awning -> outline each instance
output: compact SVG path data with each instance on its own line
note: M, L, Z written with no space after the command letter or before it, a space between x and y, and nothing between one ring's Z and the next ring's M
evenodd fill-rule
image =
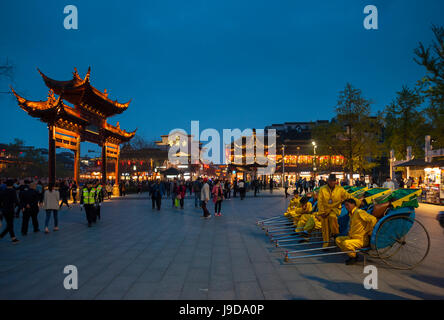
M177 169L172 167L167 169L163 171L161 171L162 176L163 175L177 175L182 174L180 173L182 172Z
M444 167L444 159L432 159L432 162L426 162L424 158L418 158L420 159L415 159L408 161L402 163L394 166L395 167L419 167L423 168L430 167Z

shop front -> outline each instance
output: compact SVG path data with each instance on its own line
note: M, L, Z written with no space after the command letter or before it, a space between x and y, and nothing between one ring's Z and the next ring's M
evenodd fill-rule
M423 191L421 198L422 202L434 204L444 204L444 159L434 159L430 162L425 162L424 159L415 159L403 163L396 166L396 170L405 169L407 170L402 171L402 178L407 181L406 187L415 188L421 188Z

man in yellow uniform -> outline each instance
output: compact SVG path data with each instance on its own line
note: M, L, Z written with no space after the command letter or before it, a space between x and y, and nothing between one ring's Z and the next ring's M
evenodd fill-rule
M321 220L323 241L324 241L323 247L328 247L330 244L330 237L339 234L339 227L337 217L340 215L342 202L347 199L353 198L359 207L360 201L349 194L343 187L336 184L336 174L330 174L327 181L327 185L322 186L319 190L318 201L318 216Z
M300 220L303 216L310 216L312 211L312 204L308 201L308 197L304 195L301 199L300 197L299 203L291 214L291 216L293 220L294 225L297 226Z
M91 182L89 182L86 187L84 187L81 193L80 203L81 207L85 209L86 216L88 223L88 227L92 227L91 226L93 222L96 217L96 210L95 206L96 202L96 190L93 186Z
M375 217L369 214L365 211L357 208L355 199L347 199L345 202L345 206L350 216L350 227L348 236L336 237L336 243L342 251L352 251L366 247L369 245L369 238L377 221ZM344 262L347 265L354 264L357 260L356 252L347 253L350 258Z
M299 203L300 198L298 193L295 190L293 198L290 201L287 210L284 214L284 216L289 217L287 218L291 217Z

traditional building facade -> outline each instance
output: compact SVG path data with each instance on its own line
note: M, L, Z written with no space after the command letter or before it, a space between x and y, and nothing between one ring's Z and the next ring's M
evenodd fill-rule
M104 183L107 178L107 161L115 159L115 181L119 181L118 165L121 143L129 141L135 135L135 131L128 132L120 128L119 123L112 125L107 122L107 118L125 111L130 103L120 103L109 98L106 88L103 93L90 84L90 67L84 78L80 77L76 69L71 80L63 81L53 80L38 70L45 84L50 89L46 101L30 101L19 95L15 90L11 89L17 100L20 107L31 116L39 119L48 125L48 159L49 181L54 183L56 178L55 165L55 148L65 148L74 152L74 180L79 184L80 176L80 143L87 140L102 147L102 155L101 176ZM65 101L74 106L67 105Z

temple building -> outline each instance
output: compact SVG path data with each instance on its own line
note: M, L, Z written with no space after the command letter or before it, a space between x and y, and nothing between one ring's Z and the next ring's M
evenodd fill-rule
M226 159L229 159L229 169L235 178L249 180L255 177L268 182L271 177L277 182L280 183L283 177L293 184L300 177L308 179L322 177L325 179L332 172L336 173L341 180L344 175L344 170L345 160L343 156L331 154L317 154L316 151L317 146L312 137L312 131L314 126L328 121L321 120L314 122L288 122L281 124L275 124L265 127L265 137L262 139L254 139L254 146L250 153L247 147L247 137L239 139L226 146ZM264 155L272 165L275 164L275 168L273 173L266 176L260 176L257 174L261 161L257 161L258 154L257 150L259 146ZM271 129L276 130L276 141L275 145L269 145L267 137L267 131ZM235 147L242 149L242 155L235 155ZM256 137L256 130L253 129L253 137ZM263 141L263 145L257 145L258 141ZM275 154L272 154L271 149L275 150Z
M114 178L117 183L119 181L118 164L120 152L120 144L128 141L135 135L135 131L128 132L120 128L119 123L112 125L107 122L107 118L125 111L130 103L120 103L109 98L106 89L102 92L91 85L90 80L90 67L82 80L75 68L72 80L64 81L53 80L38 70L49 90L48 98L44 101L30 101L19 95L15 90L11 89L17 100L20 107L31 116L39 119L48 125L48 155L49 181L54 183L56 178L55 165L55 148L65 148L74 152L74 180L79 184L80 176L80 142L85 141L94 143L102 147L101 164L101 178L104 183L108 177L107 170L107 163L113 158L115 162ZM67 105L65 101L74 106Z

